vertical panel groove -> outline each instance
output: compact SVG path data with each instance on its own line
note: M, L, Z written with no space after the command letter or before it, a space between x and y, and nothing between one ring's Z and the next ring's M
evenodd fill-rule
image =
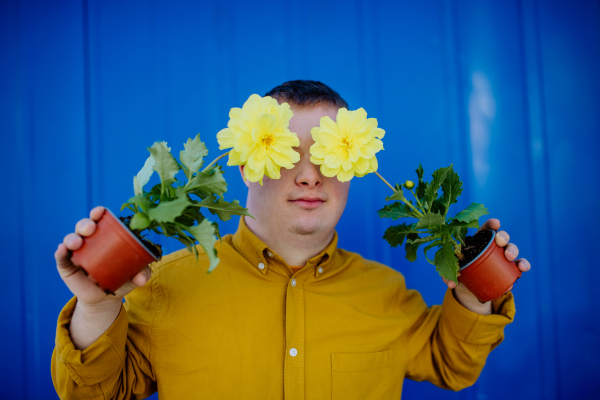
M553 240L552 207L549 190L550 178L550 164L548 155L545 99L544 82L541 47L540 17L538 0L533 0L534 13L533 14L535 53L536 68L538 75L538 86L540 102L540 135L543 145L542 161L544 168L544 176L546 185L543 186L547 225L548 230L547 243L549 249L556 249ZM553 348L556 349L554 355L555 362L556 390L558 394L558 399L562 398L560 371L560 357L558 349L560 342L557 317L557 310L554 304L554 297L550 296L550 306L554 339ZM548 266L550 271L551 276L556 276L556 267L553 261L555 257L550 257Z
M85 157L86 179L86 206L87 210L91 210L93 202L92 167L91 125L90 74L89 23L89 11L88 0L82 0L82 26L83 60L83 74L84 120L85 142Z
M19 1L15 0L16 30L15 34L16 42L17 62L19 66L17 69L17 87L18 89L16 102L18 111L16 117L17 132L15 132L18 138L24 138L23 119L24 117L23 112L24 100L23 96L24 90L23 76L24 66L21 31L23 22L21 17ZM25 259L24 232L20 224L15 227L18 239L19 271L20 303L21 315L26 315L26 302L27 300L25 292L26 288L25 281ZM20 318L21 334L24 339L21 343L21 347L20 351L22 362L22 372L23 376L21 392L22 396L26 399L28 384L28 362L26 342L27 334L27 322L26 318ZM24 216L23 190L19 190L18 193L19 198L17 211L20 216ZM23 160L26 156L24 143L17 138L17 151L20 156L19 159ZM24 176L24 171L20 170L19 173Z
M447 9L450 14L450 32L452 37L453 51L454 56L452 61L454 62L456 89L457 115L458 137L461 139L459 148L463 149L465 153L468 153L467 148L467 138L468 132L466 126L465 111L465 101L464 88L461 70L462 63L461 56L460 34L458 14L458 4L453 0L447 0ZM467 193L469 197L473 197L470 193L470 174L465 173L463 179L463 193ZM469 158L464 154L459 155L466 161ZM467 169L470 165L468 162L465 162Z
M519 42L521 58L521 88L523 95L523 111L525 125L524 128L526 135L530 138L526 142L528 149L528 154L534 154L531 143L532 139L532 130L530 125L531 115L530 117L529 96L527 85L527 75L524 26L525 22L523 15L522 4L522 0L518 0L517 5ZM536 220L534 211L536 199L534 187L534 172L533 157L527 157L527 164L528 176L529 186L528 184L530 202L529 209L530 207L529 217L531 226L536 226ZM538 367L541 372L541 383L542 387L548 384L547 380L546 365L543 355L545 350L543 344L540 339L537 343L540 356L537 361ZM541 339L544 335L542 320L543 316L540 309L536 315L536 324L537 336ZM542 298L540 286L543 283L535 279L535 298L540 299ZM539 248L537 240L532 241L533 254L538 254Z

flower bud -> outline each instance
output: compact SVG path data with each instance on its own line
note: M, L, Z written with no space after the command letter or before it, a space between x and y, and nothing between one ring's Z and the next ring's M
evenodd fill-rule
M414 187L414 183L411 181L407 180L404 184L403 186L410 190L411 189Z

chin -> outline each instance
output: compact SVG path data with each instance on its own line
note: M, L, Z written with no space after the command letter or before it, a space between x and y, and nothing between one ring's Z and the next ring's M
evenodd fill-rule
M297 234L304 235L309 235L314 234L320 232L324 229L323 225L323 221L317 218L313 217L303 217L298 219L293 223L291 227L291 231Z

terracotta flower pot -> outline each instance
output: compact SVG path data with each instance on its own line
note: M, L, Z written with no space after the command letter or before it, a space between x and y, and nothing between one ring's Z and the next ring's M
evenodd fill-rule
M91 281L97 284L102 290L113 293L125 283L132 278L146 266L157 259L135 235L109 210L105 208L105 212L97 223L96 231L91 236L83 238L83 246L72 253L72 262L84 269Z
M495 300L503 296L519 277L521 277L521 272L514 261L508 261L504 255L504 248L498 246L495 241L496 232L492 230L492 237L483 251L472 261L460 269L460 275L457 279L482 302Z

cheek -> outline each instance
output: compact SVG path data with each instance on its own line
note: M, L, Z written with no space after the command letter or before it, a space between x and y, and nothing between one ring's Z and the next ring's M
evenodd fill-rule
M344 206L347 201L350 186L350 182L339 182L334 176L335 181L332 186L333 188L333 193L337 203Z

